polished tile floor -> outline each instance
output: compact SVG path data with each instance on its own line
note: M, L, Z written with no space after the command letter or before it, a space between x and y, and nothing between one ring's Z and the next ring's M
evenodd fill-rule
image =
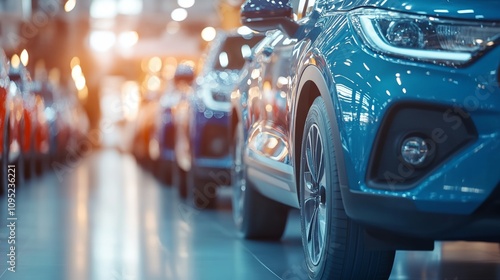
M9 271L7 261L9 229L5 226L7 222L7 201L5 197L0 197L0 279L29 279L46 280L69 279L126 280L161 279L183 280L242 279L254 280L279 279L295 280L306 279L301 248L298 215L293 211L284 237L280 243L248 241L240 239L232 224L228 193L221 195L220 210L201 212L186 205L178 199L175 190L160 184L148 173L139 168L131 156L112 150L101 150L68 167L33 180L17 190L16 211L16 272ZM447 279L451 280L474 279L500 279L500 249L497 244L453 242L437 243L434 252L398 252L390 279Z

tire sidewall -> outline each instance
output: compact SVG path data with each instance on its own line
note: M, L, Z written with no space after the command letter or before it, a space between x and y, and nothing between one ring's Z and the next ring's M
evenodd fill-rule
M317 126L320 134L323 147L325 170L335 170L335 163L333 145L333 136L331 133L331 126L326 113L326 108L322 99L319 96L313 103L307 116L303 132L301 147L300 175L299 188L300 193L299 202L302 207L304 199L304 171L306 163L305 152L307 141L307 137L309 130L313 125ZM338 188L338 185L332 183L334 174L325 171L327 190L326 201L327 205L326 230L323 250L318 264L314 265L311 260L307 247L307 243L305 231L305 223L301 207L301 232L303 248L308 272L311 279L324 279L325 265L327 258L331 236L332 218L334 214L332 209L335 193L333 188Z

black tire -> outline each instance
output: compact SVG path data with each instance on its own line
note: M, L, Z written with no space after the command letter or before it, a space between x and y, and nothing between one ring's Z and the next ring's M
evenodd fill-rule
M247 178L247 173L243 159L243 150L244 146L243 139L243 132L240 124L238 124L234 137L232 153L233 157L233 168L231 169L232 187L233 191L232 198L232 205L233 217L236 227L244 238L249 239L258 239L279 240L282 236L286 226L288 215L288 207L261 195Z
M301 222L302 242L310 279L389 279L394 259L395 250L379 251L368 250L364 243L364 230L360 225L353 221L346 215L341 196L336 163L332 129L324 102L319 96L314 102L310 109L306 119L302 142L299 185L300 189Z
M35 164L35 173L37 176L41 176L49 165L49 156L44 154L41 154L37 156Z
M187 184L186 180L187 175L186 171L182 170L178 165L176 161L174 159L173 168L173 184L175 188L176 186L179 195L182 199L186 199L187 197Z
M200 177L196 175L196 166L192 165L187 177L187 190L188 200L192 202L193 206L199 209L215 209L217 202L217 190L218 186L213 180L200 178Z
M20 143L20 152L19 156L15 162L14 164L16 167L16 187L23 186L25 181L25 170L26 160L22 150L23 150L22 146L23 146L25 134L24 135L25 127L25 120L24 117L21 121L21 134L19 139Z
M30 151L28 156L25 158L24 165L25 163L24 170L24 175L25 179L30 179L36 176L36 156L34 152L32 151Z
M173 181L172 178L172 171L173 171L170 165L167 161L163 160L159 159L157 163L158 164L154 167L154 171L155 175L160 182L168 186L171 186Z

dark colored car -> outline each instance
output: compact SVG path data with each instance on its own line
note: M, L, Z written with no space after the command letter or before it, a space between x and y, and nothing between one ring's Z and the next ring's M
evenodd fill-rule
M164 93L160 100L160 112L155 125L154 141L158 146L159 153L157 163L154 169L156 175L162 183L172 184L173 172L177 172L179 169L175 167L176 163L175 156L176 129L175 118L175 113L181 108L183 103L188 102L192 91L191 85L194 79L194 70L192 66L188 64L182 63L177 66L173 79L173 84L171 88Z
M247 0L242 7L241 17L244 23L258 31L274 30L256 47L253 60L246 65L240 79L238 89L233 93L232 132L234 152L233 183L233 212L237 226L246 238L280 238L286 225L288 207L300 208L302 239L310 279L387 279L391 272L395 250L431 250L435 240L500 241L500 175L495 164L500 158L500 80L500 1L301 1L296 4L298 20L292 18L293 7L286 1Z
M216 192L218 185L230 185L230 175L229 171L232 163L229 146L228 131L229 126L230 94L237 80L240 71L245 62L245 57L251 53L251 48L264 37L250 32L241 34L234 32L219 32L209 49L193 86L193 94L187 108L182 110L179 116L179 133L185 134L176 136L188 140L175 143L183 146L176 149L176 157L180 170L175 173L184 177L188 174L186 178L181 178L178 185L181 196L186 196L199 208L214 208L216 200Z

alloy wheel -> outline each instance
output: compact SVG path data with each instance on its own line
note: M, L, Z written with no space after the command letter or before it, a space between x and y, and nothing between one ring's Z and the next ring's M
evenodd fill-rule
M303 178L304 182L303 196L302 200L303 215L307 245L307 254L313 264L318 265L325 249L326 239L327 215L327 198L326 177L324 147L320 131L317 125L313 124L308 131L305 146L305 159L304 174Z

